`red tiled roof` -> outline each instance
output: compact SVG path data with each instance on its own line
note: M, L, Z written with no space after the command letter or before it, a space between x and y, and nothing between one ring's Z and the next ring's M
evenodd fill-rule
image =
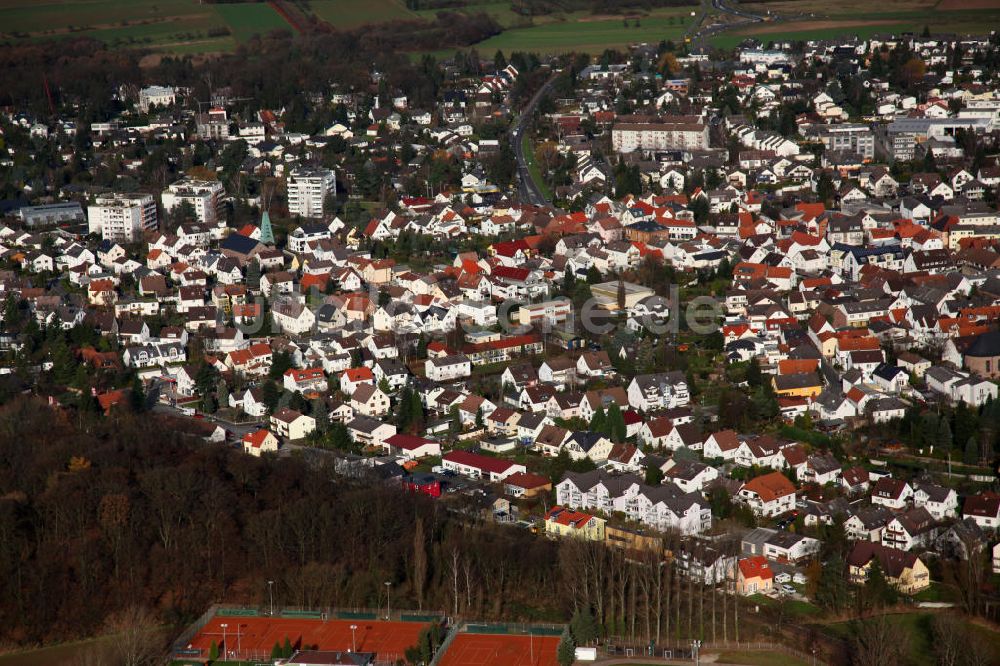
M741 573L744 579L748 579L759 578L765 580L773 578L773 573L765 557L760 555L740 560L738 565Z
M795 494L796 489L790 480L778 471L756 477L747 482L744 487L758 495L762 501L769 502L781 497Z
M397 433L385 439L385 443L393 447L411 451L419 448L424 445L437 443L434 440L412 435L401 433Z
M260 448L263 444L267 437L271 435L270 431L266 429L259 429L259 430L245 434L242 439L243 442L248 443L255 448Z

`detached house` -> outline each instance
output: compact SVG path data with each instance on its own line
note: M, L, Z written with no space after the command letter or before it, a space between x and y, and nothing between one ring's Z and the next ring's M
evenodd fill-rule
M243 446L244 452L253 456L260 457L263 453L276 452L279 447L279 441L268 429L261 429L256 431L248 433L243 436L241 441Z
M900 510L906 507L907 503L913 496L913 489L908 483L885 475L876 482L873 489L871 498L872 504L879 505L895 510Z
M796 488L781 472L773 472L752 479L743 485L738 494L739 498L751 508L757 516L772 517L780 515L794 509L795 505Z
M971 519L983 529L997 529L1000 525L1000 494L992 492L986 492L967 497L964 502L962 514L963 519Z
M304 393L320 391L324 391L327 386L326 377L322 368L305 368L303 369L291 368L284 373L283 378L283 385L285 389L294 392Z
M554 506L545 514L545 530L547 535L555 537L571 537L594 541L603 542L605 537L605 519L559 506Z
M316 426L315 419L290 408L282 408L272 415L270 420L272 428L277 435L287 440L298 440L305 437L315 430Z
M867 580L873 562L877 561L885 577L893 587L905 594L913 594L931 585L929 570L915 554L886 547L880 544L860 540L853 547L847 559L849 580L854 584L863 585Z
M769 592L774 586L774 574L764 556L759 555L739 560L737 564L734 578L736 591L739 595L747 596L759 593L763 594Z
M687 405L690 401L687 383L683 372L675 371L670 372L642 375L637 375L628 386L627 392L629 405L642 412L648 412L663 409L670 409Z
M390 398L375 385L371 384L360 384L351 396L350 402L352 409L356 412L366 416L382 416L388 414L390 410Z
M915 547L924 547L929 545L937 535L938 531L937 523L925 508L916 507L892 518L887 524L881 536L881 545L902 550L909 550Z
M954 489L944 487L929 483L918 483L915 487L913 498L914 506L925 508L935 520L943 520L954 516L958 509L958 496Z

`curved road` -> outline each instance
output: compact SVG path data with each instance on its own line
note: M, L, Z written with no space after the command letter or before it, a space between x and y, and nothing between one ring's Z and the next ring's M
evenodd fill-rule
M702 45L708 38L725 31L764 21L766 17L730 7L724 0L702 0L702 15L695 24L699 29L690 36L692 45ZM704 28L700 27L706 17L708 9L725 14L729 14L743 20L731 23L715 23Z
M524 133L532 123L534 111L538 103L551 86L560 72L558 69L534 95L525 107L516 122L510 134L510 138L517 162L518 190L521 202L542 206L548 205L552 202L547 200L539 186L533 179L528 168L523 146Z

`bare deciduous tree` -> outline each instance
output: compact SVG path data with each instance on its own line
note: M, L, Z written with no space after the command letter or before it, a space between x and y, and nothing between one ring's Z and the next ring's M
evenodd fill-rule
M147 608L132 606L116 614L109 620L107 629L112 636L112 662L121 666L150 666L161 663L164 652L164 632L153 614Z
M896 666L900 661L902 648L905 643L905 638L901 633L898 627L892 624L886 615L880 615L857 623L853 643L855 663L859 666Z

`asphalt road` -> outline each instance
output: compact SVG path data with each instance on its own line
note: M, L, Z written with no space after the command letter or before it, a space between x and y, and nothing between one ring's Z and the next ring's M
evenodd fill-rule
M530 126L534 111L541 99L551 87L560 72L556 71L535 94L528 103L518 118L510 134L510 138L517 163L518 185L518 191L521 202L536 205L543 206L551 204L546 198L538 184L534 181L528 168L527 162L523 147L523 141L524 133Z
M765 17L737 9L726 4L724 0L702 0L702 15L695 25L697 29L689 35L693 46L703 46L708 38L714 35L728 30L763 21ZM708 8L717 12L734 16L744 20L731 23L718 23L702 28L702 24L706 18L705 14Z

